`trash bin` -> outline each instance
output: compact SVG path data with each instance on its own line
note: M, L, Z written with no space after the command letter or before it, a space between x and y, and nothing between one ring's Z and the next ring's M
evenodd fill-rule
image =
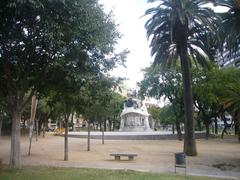
M185 177L186 175L186 168L187 170L186 163L186 154L182 152L180 153L175 153L175 172L176 174L176 170L177 166L179 168L185 168Z
M185 165L186 163L186 157L185 153L175 153L175 164L178 165Z

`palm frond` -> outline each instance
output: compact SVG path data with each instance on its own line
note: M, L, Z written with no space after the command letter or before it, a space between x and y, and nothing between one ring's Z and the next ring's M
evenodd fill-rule
M188 24L188 52L190 57L194 60L196 64L199 64L204 67L207 67L209 59L213 60L214 53L210 47L214 44L213 39L214 39L209 32L212 32L216 30L218 16L209 8L203 7L203 5L207 3L207 1L195 0L180 0L176 1L168 0L160 1L160 4L155 8L151 8L146 11L145 15L151 15L145 25L147 32L147 36L149 40L151 38L150 48L151 46L151 55L154 56L154 64L158 63L167 68L171 67L175 64L178 59L178 55L176 42L176 38L178 35L176 23L179 21L183 24ZM155 2L154 0L150 2Z

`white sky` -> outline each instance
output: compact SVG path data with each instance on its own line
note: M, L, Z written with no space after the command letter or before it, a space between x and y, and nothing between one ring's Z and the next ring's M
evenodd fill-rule
M143 80L143 74L140 70L150 65L151 59L149 45L147 41L146 34L144 27L146 21L146 17L142 17L147 9L150 7L150 3L147 4L147 0L100 0L99 3L104 5L105 9L107 13L112 10L114 15L115 15L114 19L119 26L118 27L119 32L123 35L116 48L118 50L129 49L130 52L127 58L126 64L127 68L121 67L114 69L113 75L127 78L126 85L129 88L136 88L136 82Z

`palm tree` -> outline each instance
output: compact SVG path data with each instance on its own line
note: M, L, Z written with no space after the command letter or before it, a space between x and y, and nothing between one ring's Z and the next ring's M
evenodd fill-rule
M151 55L154 56L154 64L160 64L166 68L176 65L177 60L180 59L183 80L184 100L185 121L184 152L190 156L196 156L197 152L195 140L193 113L193 106L191 82L190 67L191 63L190 58L197 64L199 63L206 68L207 65L206 60L210 52L208 39L209 41L211 34L210 32L216 29L215 24L216 19L215 13L211 9L204 6L208 1L196 0L165 0L163 1L159 1L160 3L157 7L151 8L146 11L145 15L152 15L150 19L146 22L145 26L148 38L151 38ZM148 2L154 2L159 0L148 0Z
M238 0L218 0L215 2L219 5L229 8L227 12L223 13L220 14L222 18L222 28L219 28L220 32L219 33L222 40L222 46L223 46L221 50L223 51L225 50L229 51L229 55L234 58L237 56L239 56L240 40L240 1Z

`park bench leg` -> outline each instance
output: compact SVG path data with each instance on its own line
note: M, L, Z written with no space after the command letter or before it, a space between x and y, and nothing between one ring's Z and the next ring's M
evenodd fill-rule
M134 156L128 156L129 161L130 160L134 160Z
M115 160L120 160L120 156L115 156Z

